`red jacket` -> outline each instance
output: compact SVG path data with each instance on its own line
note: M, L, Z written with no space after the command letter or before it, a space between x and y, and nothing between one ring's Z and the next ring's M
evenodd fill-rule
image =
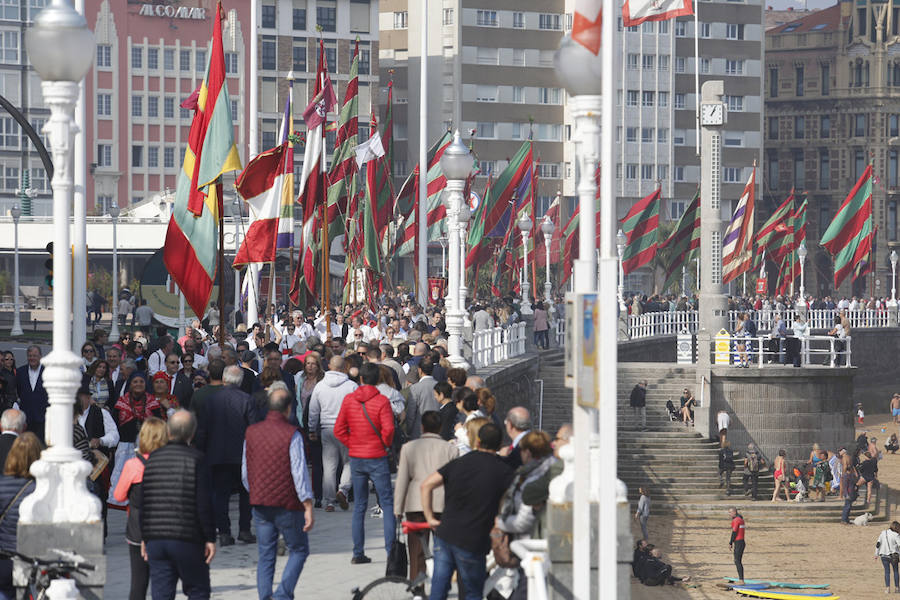
M387 455L386 447L390 447L394 434L394 419L389 400L373 386L363 385L345 397L333 430L336 438L348 448L349 456L356 458L379 458ZM363 410L364 404L372 424L367 420ZM379 430L380 436L376 434L375 427Z

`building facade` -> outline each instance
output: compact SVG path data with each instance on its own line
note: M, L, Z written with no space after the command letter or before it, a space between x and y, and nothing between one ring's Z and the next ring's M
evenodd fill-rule
M769 212L794 189L808 193L806 290L817 295L885 296L891 293L890 251L898 246L897 214L900 191L898 164L900 153L900 2L862 2L843 2L767 31L765 188ZM874 262L876 269L871 276L851 282L849 278L835 291L832 259L817 243L869 162L874 169L873 208L876 230Z

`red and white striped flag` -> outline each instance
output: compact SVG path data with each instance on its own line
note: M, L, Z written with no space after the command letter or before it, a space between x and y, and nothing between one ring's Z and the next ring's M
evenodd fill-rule
M693 14L692 0L625 0L622 10L623 25L627 27L635 26L646 21L659 21L672 19L681 16Z

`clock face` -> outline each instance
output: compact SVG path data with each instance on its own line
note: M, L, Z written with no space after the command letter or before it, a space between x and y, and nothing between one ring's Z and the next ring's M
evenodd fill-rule
M720 103L715 104L703 104L701 107L701 125L722 125L724 122L724 105Z

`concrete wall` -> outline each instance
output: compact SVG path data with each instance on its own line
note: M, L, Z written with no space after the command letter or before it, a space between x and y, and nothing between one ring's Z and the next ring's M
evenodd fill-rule
M728 367L713 367L710 386L710 421L714 430L715 414L723 408L731 414L728 436L733 448L743 452L751 441L759 445L771 465L780 448L785 448L789 461L806 460L814 442L832 451L841 446L850 446L854 443L853 394L855 369L815 367L807 368L778 367L759 369L740 369Z
M527 353L521 356L497 363L489 367L478 369L478 375L484 378L487 386L491 390L497 401L495 412L503 417L509 409L515 406L523 406L529 409L535 424L538 407L538 387L534 381L539 378L539 372L541 361L539 355L532 353Z
M676 335L671 335L635 340L619 341L618 346L618 362L659 362L676 363Z

